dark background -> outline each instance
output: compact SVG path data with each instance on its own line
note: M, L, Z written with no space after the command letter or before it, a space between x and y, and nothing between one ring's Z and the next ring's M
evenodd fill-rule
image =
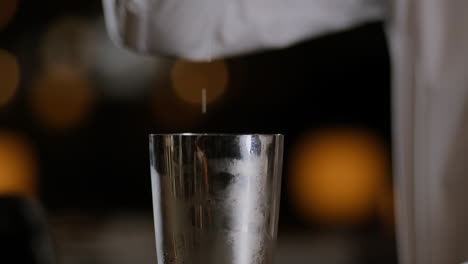
M5 106L0 106L0 129L21 135L31 141L37 157L40 205L44 208L59 257L64 262L72 263L86 253L91 260L94 253L92 239L74 237L75 232L91 234L117 215L127 220L126 230L130 233L135 219L151 219L151 195L149 171L147 135L151 133L176 132L283 133L286 137L283 189L280 223L280 246L284 237L284 254L294 255L292 248L307 248L302 251L321 252L321 263L395 263L395 250L393 230L384 229L377 216L372 216L358 225L327 228L305 219L295 212L288 197L288 169L292 147L303 134L329 127L354 127L364 129L376 135L383 143L390 158L390 72L385 36L382 23L370 23L342 32L337 32L279 50L263 52L225 60L229 70L229 86L221 99L209 105L207 114L198 116L195 122L180 122L175 125L159 122L154 113L155 102L152 98L155 89L169 89L169 79L163 69L139 96L129 100L107 96L99 86L111 86L90 70L90 75L96 90L95 103L91 114L77 126L66 131L53 131L41 125L32 112L29 100L32 80L45 69L41 58L41 39L52 24L60 18L72 16L95 22L102 16L100 1L93 0L79 1L20 1L14 20L0 34L0 48L8 51L16 56L21 69L21 82L14 98ZM192 111L200 111L198 107L175 102L173 107L166 109L165 115L182 118ZM347 252L351 252L346 261L326 262L327 256ZM88 250L79 251L68 245L73 238ZM176 100L173 94L166 92L169 102ZM327 250L320 250L326 245Z

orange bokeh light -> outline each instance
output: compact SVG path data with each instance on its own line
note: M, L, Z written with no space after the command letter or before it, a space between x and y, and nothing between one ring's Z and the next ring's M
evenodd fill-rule
M0 132L0 195L18 195L31 198L35 197L36 193L36 171L37 173L36 163L33 151L27 141L21 137L9 132Z
M1 82L0 87L0 106L7 105L5 104L9 103L14 96L18 87L20 80L20 71L18 63L15 56L7 51L0 49L0 78Z
M206 103L212 103L217 99L225 92L228 82L228 69L224 61L220 60L217 60L209 62L192 62L184 60L179 60L172 66L171 75L172 85L179 97L186 102L199 105L203 103L202 94L204 88L206 92Z
M322 224L341 225L362 223L375 211L378 195L385 184L389 171L387 153L382 143L372 134L362 130L352 129L329 129L307 135L298 142L291 158L292 162L290 178L289 191L294 205L300 214L308 220L318 222Z
M35 115L42 125L53 130L67 130L75 127L85 120L89 113L91 112L94 101L94 96L92 88L87 76L72 68L63 67L50 70L45 73L38 76L33 83L31 97L32 108Z
M1 0L0 3L0 30L4 29L9 25L16 13L16 12L18 5L18 1L16 0Z

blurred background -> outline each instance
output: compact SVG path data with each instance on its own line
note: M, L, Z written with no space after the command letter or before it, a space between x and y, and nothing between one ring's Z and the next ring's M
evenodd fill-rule
M351 30L321 37L289 48L204 63L196 63L172 58L140 56L113 45L106 34L100 0L69 1L49 0L38 1L16 0L0 0L0 239L2 263L114 263L155 263L147 134L152 133L181 132L282 133L286 135L285 162L276 263L310 263L333 264L370 263L396 263L391 172L389 62L382 24L367 24Z

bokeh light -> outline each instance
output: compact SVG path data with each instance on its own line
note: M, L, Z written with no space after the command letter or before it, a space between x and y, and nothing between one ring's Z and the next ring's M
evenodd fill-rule
M86 18L79 17L67 16L59 19L50 24L46 32L41 41L40 54L42 65L45 69L61 67L62 66L74 67L79 68L84 71L88 70L93 64L96 53L95 42L96 41L93 26Z
M171 73L171 78L173 87L180 98L185 101L194 104L200 104L203 102L202 95L204 88L206 92L206 103L212 103L224 93L228 84L228 68L223 60L216 60L209 62L193 62L185 60L178 60L173 66Z
M36 174L37 172L35 156L33 151L28 141L21 137L10 132L0 131L0 195L18 195L23 197L34 198L36 194Z
M18 0L1 0L0 3L0 30L4 29L9 25L16 13L16 12L18 5Z
M382 190L389 173L387 153L383 145L376 136L363 130L353 129L325 129L317 132L308 134L298 141L291 157L291 170L289 186L291 198L296 209L305 219L327 225L352 225L361 223L370 217L376 208L378 195Z
M49 129L62 131L76 127L87 118L92 109L94 101L94 96L90 81L86 77L82 72L76 69L65 67L52 69L38 76L32 83L31 100L32 108L33 112L42 125Z
M0 107L6 105L12 99L15 94L19 84L20 80L20 71L18 63L16 57L7 51L0 49L0 78L1 82L0 87Z

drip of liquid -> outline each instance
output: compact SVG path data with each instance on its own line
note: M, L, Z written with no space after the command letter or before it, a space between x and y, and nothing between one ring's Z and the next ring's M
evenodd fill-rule
M204 87L202 90L202 114L206 114L206 90ZM208 62L212 62L212 40L210 39L208 39L208 55L207 60ZM209 12L212 13L214 16L214 13L213 12Z
M206 90L204 87L202 90L202 113L205 114L206 114Z

